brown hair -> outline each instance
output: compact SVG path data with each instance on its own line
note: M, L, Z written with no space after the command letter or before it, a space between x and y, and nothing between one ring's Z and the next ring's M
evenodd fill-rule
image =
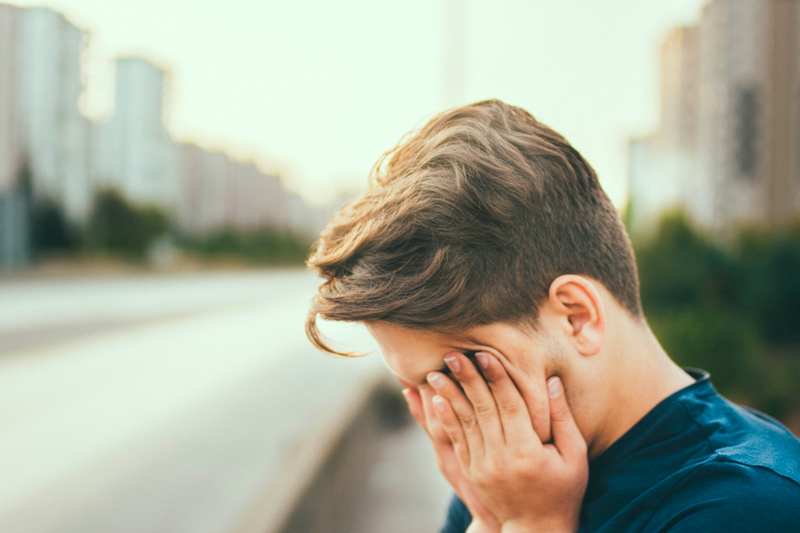
M520 108L490 100L443 112L382 157L375 166L366 192L343 206L323 232L309 263L325 280L312 302L306 325L307 335L315 346L332 353L339 353L326 345L316 325L317 316L330 320L362 322L380 320L408 327L453 332L494 322L535 323L540 303L547 297L552 280L563 274L581 274L600 281L633 316L641 316L637 271L630 242L617 212L602 189L593 169L564 138Z

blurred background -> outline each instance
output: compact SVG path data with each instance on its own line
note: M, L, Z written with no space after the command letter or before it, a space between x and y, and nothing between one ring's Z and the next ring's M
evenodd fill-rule
M769 413L800 433L800 3L796 0L543 1L413 0L401 4L344 0L335 2L21 0L0 4L0 529L4 532L123 532L434 531L442 522L450 490L438 475L424 435L411 424L377 356L344 362L315 353L303 335L304 316L318 281L302 266L311 244L336 208L363 189L372 164L407 132L449 107L493 97L521 106L567 137L597 170L604 188L624 217L636 249L645 313L660 342L680 364L707 369L723 395ZM346 348L368 352L375 348L360 328L326 323L326 331Z

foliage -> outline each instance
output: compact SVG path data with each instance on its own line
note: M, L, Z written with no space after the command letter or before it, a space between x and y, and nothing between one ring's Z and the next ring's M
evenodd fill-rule
M640 278L642 301L644 308L661 311L676 310L704 305L716 307L727 304L735 291L736 280L732 260L719 248L692 229L681 215L674 214L662 219L656 239L636 250Z
M800 223L792 227L772 234L760 232L743 232L739 240L738 255L740 262L741 276L747 283L741 296L741 307L749 311L765 339L777 343L800 342Z
M46 200L32 200L31 222L33 242L37 252L76 252L82 248L88 252L110 253L129 260L143 261L157 239L169 234L171 230L167 215L157 207L131 204L115 190L105 189L95 195L93 209L87 224L82 227L75 227L69 224L64 215L63 210L57 203ZM290 232L265 228L242 232L228 228L224 228L203 236L182 238L179 242L182 247L201 256L208 258L243 261L253 264L302 265L310 250L310 243Z
M759 369L759 362L762 358L760 340L752 324L736 312L717 308L692 307L673 313L654 313L650 321L651 327L665 349L680 366L700 368L708 371L712 375L714 384L726 394L739 397L748 396L753 382L752 378Z
M711 372L714 383L722 393L778 416L800 408L800 225L774 232L742 231L732 243L721 244L704 237L678 213L663 218L655 237L650 242L636 244L643 307L650 325L667 352L681 365L699 367Z
M29 160L24 158L17 177L17 189L24 197L28 207L29 237L33 253L38 256L55 252L60 253L73 251L79 244L77 230L69 224L64 213L62 206L49 197L36 198L33 189L33 178Z
M299 265L303 264L309 252L310 244L290 232L278 231L266 228L247 232L240 232L227 228L204 236L185 239L184 247L206 257L211 257L241 260L254 264Z
M47 198L33 201L31 206L30 217L31 243L35 254L40 255L46 253L58 252L62 253L75 251L79 244L79 239L75 229L68 222L60 205Z
M94 206L86 232L86 240L89 248L117 253L126 257L136 259L144 258L150 244L168 231L168 220L165 214L157 208L148 206L134 206L127 202L120 194L113 190L101 190L95 197Z

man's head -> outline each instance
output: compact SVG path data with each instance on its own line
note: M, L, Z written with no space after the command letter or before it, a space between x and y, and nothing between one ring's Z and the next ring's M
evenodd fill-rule
M521 109L493 100L458 108L439 115L384 156L375 167L367 192L346 205L326 228L309 263L326 279L312 305L307 326L310 339L320 348L327 349L316 328L315 317L356 322L381 321L422 330L453 332L497 322L535 325L540 307L556 277L573 273L599 281L632 316L641 316L636 268L633 253L619 215L603 191L592 168L566 140Z
M451 352L490 351L502 362L528 402L537 431L544 440L549 432L548 413L535 411L546 402L545 382L552 374L562 377L573 414L594 453L611 442L640 412L621 414L620 405L650 405L642 397L650 395L659 400L689 379L665 355L643 320L634 254L620 217L601 187L593 169L565 139L521 109L493 100L453 109L438 116L378 160L366 192L346 205L326 228L309 263L325 280L313 301L307 323L307 334L315 345L330 352L316 326L317 318L365 323L380 346L390 370L408 386L423 389L427 372L445 369L443 359Z

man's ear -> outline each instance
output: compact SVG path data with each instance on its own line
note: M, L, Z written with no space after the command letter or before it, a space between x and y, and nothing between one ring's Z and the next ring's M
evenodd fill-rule
M595 355L600 351L605 337L606 315L603 302L595 286L586 278L576 275L562 275L554 280L550 287L547 305L550 311L554 313L558 321L562 325L569 341L581 355Z

